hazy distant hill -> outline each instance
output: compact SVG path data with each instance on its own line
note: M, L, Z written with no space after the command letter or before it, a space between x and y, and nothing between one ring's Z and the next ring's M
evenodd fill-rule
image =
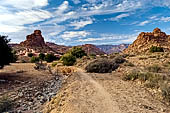
M121 44L119 45L97 45L97 47L103 51L108 54L116 53L117 52L121 52L125 49L128 48L129 44Z

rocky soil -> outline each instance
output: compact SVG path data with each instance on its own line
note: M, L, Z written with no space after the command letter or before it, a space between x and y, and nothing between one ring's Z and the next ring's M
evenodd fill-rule
M117 72L119 71L114 72L111 74L99 74L85 73L81 70L79 70L79 71L69 78L68 82L67 83L57 95L57 96L52 99L45 107L44 109L44 113L169 113L170 111L169 107L168 107L158 100L148 91L141 84L137 84L132 82L127 82L122 80L122 72Z
M42 113L42 108L43 104L50 101L57 93L60 88L61 88L63 80L64 79L63 76L53 76L51 75L47 72L41 71L43 72L34 70L33 66L35 65L31 64L27 64L27 66L23 64L12 64L12 66L8 66L4 68L6 69L1 70L0 79L1 80L0 85L1 88L0 89L1 91L0 96L7 95L9 99L13 100L14 102L14 104L13 109L8 111L10 113ZM13 73L18 73L18 74L14 76L15 75L6 76L4 80L4 76L7 73L5 73L3 73L7 71ZM25 66L27 67L22 67Z

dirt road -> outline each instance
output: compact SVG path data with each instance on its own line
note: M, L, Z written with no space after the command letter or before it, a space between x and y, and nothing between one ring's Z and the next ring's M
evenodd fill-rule
M166 113L170 113L169 108L159 101L154 98L145 88L140 85L134 84L131 82L122 81L121 77L120 77L118 72L110 74L90 74L86 73L79 69L78 70L71 78L70 76L70 78L66 84L65 88L62 89L62 90L46 107L45 113L58 113L161 113L165 112Z

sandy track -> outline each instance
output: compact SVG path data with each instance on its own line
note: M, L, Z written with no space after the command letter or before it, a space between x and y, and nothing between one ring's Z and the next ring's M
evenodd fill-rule
M100 74L86 73L79 69L78 68L78 72L77 72L72 76L70 78L66 84L65 88L63 88L59 94L46 106L46 110L45 113L170 113L168 106L166 106L158 100L153 97L145 88L140 85L134 84L131 82L123 81L120 76L121 74L117 72L110 74Z
M80 98L82 105L80 105L80 111L84 113L120 113L119 106L118 108L117 103L112 101L112 97L111 96L100 84L87 74L79 70L78 73L81 79L81 90L80 94L81 94Z

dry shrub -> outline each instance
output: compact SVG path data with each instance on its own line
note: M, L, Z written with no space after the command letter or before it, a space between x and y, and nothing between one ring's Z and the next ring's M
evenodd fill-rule
M95 60L88 64L85 68L86 71L89 72L94 73L92 72L97 73L109 73L118 68L120 66L118 64L113 61L106 59L98 59L96 60Z

